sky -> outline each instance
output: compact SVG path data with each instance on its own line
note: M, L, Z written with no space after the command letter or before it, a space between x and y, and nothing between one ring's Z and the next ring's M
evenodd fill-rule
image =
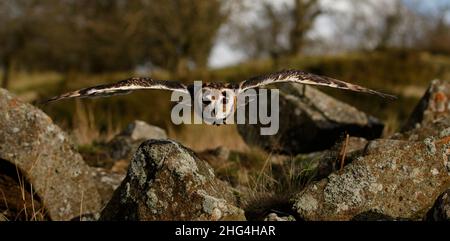
M232 47L226 39L227 35L225 34L220 34L213 49L209 59L209 66L213 68L218 68L236 64L245 60L245 55L240 51ZM325 15L318 18L313 29L310 34L317 37L318 36L327 39L333 38L336 27L333 19ZM402 0L410 7L424 12L433 11L447 4L450 4L450 0ZM324 8L341 12L351 11L351 1L347 0L321 0L321 4ZM251 11L244 13L244 16L237 16L247 21L255 20L256 16L257 8L260 2L251 0L245 0L251 7ZM280 5L286 3L291 4L293 0L276 0L271 2L275 5ZM383 1L388 3L394 1L388 0L371 0L369 1L381 2ZM450 11L447 17L447 21L450 22Z

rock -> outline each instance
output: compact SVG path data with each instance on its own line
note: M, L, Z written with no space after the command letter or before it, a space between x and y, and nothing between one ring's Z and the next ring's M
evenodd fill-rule
M395 134L392 138L393 139L415 141L422 141L429 137L442 138L450 135L450 81L433 80L425 94L419 102L400 132Z
M380 216L389 217L393 219L410 219L417 220L423 218L436 199L450 185L450 169L448 163L449 157L448 144L439 140L432 140L428 142L413 142L398 140L387 140L380 139L369 143L363 156L349 164L341 171L332 174L318 182L311 184L293 198L294 208L301 217L306 220L350 220L356 216L366 213L375 213Z
M235 206L235 197L227 184L217 179L211 167L205 162L201 160L190 150L171 140L156 140L152 139L141 144L134 156L125 179L115 192L111 200L101 214L101 220L245 220L243 211Z
M83 212L94 213L99 211L101 200L94 181L90 175L90 169L83 161L81 157L75 150L67 135L57 126L51 120L45 113L29 104L24 103L4 89L0 89L0 159L18 167L44 204L48 216L53 220L69 220Z
M92 214L94 213L87 213L85 214L81 215L83 216L78 216L70 220L71 221L98 221L98 220L100 216L100 214L98 213Z
M119 186L125 177L125 174L114 172L108 169L102 168L93 168L91 174L95 181L96 186L99 193L102 201L101 203L102 207L106 205L108 203L112 196L114 192Z
M137 120L133 121L135 122L129 124L125 130L123 131L122 135L130 137L132 141L138 141L144 139L166 139L167 137L166 131L158 127L150 125L143 121Z
M439 196L434 205L430 210L427 215L427 216L426 220L431 221L450 221L450 189L447 189L446 191Z
M422 98L405 124L402 129L402 132L406 132L417 128L421 128L431 126L435 127L437 123L445 119L449 120L450 114L450 81L438 80L433 80L425 94ZM438 135L438 131L433 133L431 129L431 133L427 133L426 137L427 136L434 135L434 136ZM450 127L447 124L446 127Z
M286 161L279 165L274 165L273 168L275 176L281 177L286 170L290 170L292 177L298 179L319 180L326 177L333 172L350 163L363 153L368 143L366 139L359 137L349 137L347 142L344 140L337 143L331 148L328 150L306 154L299 154L293 158ZM345 148L345 155L344 162L341 164L344 153L343 154Z
M369 212L365 212L358 214L351 219L353 221L414 221L414 220L399 218L394 218L390 216L375 212L376 211L367 211Z
M221 170L225 169L224 165L231 166L229 159L230 155L230 150L225 147L218 147L214 149L203 150L205 151L197 152L196 155L202 160L204 160L214 169L212 170L216 170L216 175L219 179L226 180L233 185L234 183L231 176L233 176L228 172L227 171L226 175L222 175Z
M123 159L121 160L116 160L111 168L111 171L119 174L123 174L125 175L127 171L128 167L129 161Z
M117 160L123 159L130 160L133 154L144 140L151 139L166 139L167 135L165 131L158 127L150 125L143 121L136 120L128 125L126 129L116 136L108 143L110 156L112 159Z
M12 164L1 159L0 160L0 211L7 219L12 220L28 221L29 220L48 220L45 209L39 197L33 194L32 186L28 183L22 173Z
M266 150L290 154L308 153L318 151L325 150L331 147L341 138L344 133L357 137L363 137L370 140L379 137L382 133L384 126L379 120L362 112L351 106L335 99L316 89L308 86L303 96L302 91L302 87L298 85L285 85L280 90L280 127L278 133L272 136L266 135L260 135L260 124L252 125L246 124L237 126L239 132L245 141L250 144L259 146Z
M265 217L264 221L296 221L294 217L291 215L285 216L281 216L283 217L277 216L279 215L275 213L272 213L268 214L266 218Z

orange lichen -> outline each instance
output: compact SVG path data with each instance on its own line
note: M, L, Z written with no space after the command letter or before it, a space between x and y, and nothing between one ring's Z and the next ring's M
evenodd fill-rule
M436 94L435 92L434 99L437 102L445 102L447 99L447 95L446 97L445 93L441 92L437 92Z
M9 107L14 108L17 106L18 106L19 103L18 103L17 99L11 99L8 103Z
M440 139L436 141L435 140L435 144L446 144L450 143L450 136L446 136L446 137Z

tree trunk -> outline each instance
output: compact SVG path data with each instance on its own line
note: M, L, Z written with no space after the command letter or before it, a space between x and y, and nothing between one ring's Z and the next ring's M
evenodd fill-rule
M5 58L3 62L3 68L2 83L1 87L7 89L8 89L9 85L10 75L10 63L11 63L9 58Z

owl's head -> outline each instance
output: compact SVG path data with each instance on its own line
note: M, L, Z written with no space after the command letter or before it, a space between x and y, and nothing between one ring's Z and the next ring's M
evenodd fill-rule
M234 113L236 106L236 94L233 89L225 88L215 89L217 88L204 87L196 99L197 101L196 106L201 108L202 115L205 122L212 124L224 123L225 119ZM201 114L198 109L196 109L197 113Z

